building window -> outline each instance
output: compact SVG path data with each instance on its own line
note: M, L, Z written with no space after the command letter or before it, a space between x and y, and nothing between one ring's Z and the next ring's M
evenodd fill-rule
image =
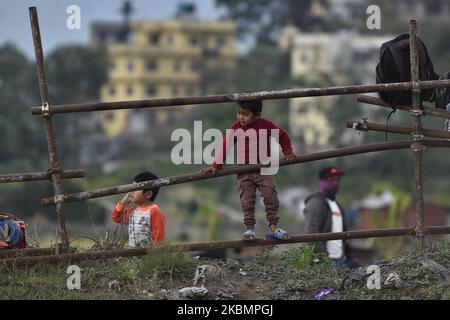
M127 96L132 96L133 94L133 87L130 85L128 85L126 91Z
M174 44L174 37L173 35L169 35L167 39L167 41L170 47L171 46Z
M303 115L307 114L307 109L305 108L301 108L301 107L296 110L298 114L303 116Z
M111 121L115 120L115 114L113 112L109 111L108 113L107 111L105 118L107 121Z
M360 63L366 63L370 61L372 57L372 53L371 51L367 51L359 50L360 51L355 51L353 54L353 62Z
M152 71L156 71L158 69L158 65L156 61L154 60L148 60L146 66L147 70Z
M97 36L98 38L98 43L100 44L104 44L106 42L107 38L107 34L104 32L99 32Z
M191 46L194 47L198 46L199 42L198 36L191 36L190 41Z
M190 68L192 72L196 72L196 73L200 71L200 64L198 62L194 61L192 63L191 61Z
M129 61L127 64L127 70L130 72L132 72L134 68L134 66L133 62Z
M301 60L303 64L307 64L308 62L308 55L305 53L304 52L301 56Z
M300 52L298 55L299 60L300 64L306 64L311 63L310 59L308 55L308 53L304 52Z
M173 66L173 70L177 72L181 70L181 62L177 61L175 61Z
M158 45L160 40L160 33L151 33L149 36L149 41L151 45Z
M217 39L217 47L220 48L224 46L225 46L226 42L226 40L225 36L219 36Z
M127 43L132 44L136 43L135 42L135 36L134 32L129 32L128 35L127 39Z
M109 96L115 96L116 92L116 91L115 87L109 87L108 93L109 91Z
M179 88L177 86L173 86L175 87L172 87L172 96L175 97L179 96Z
M189 96L194 96L195 94L195 89L192 87L190 86L186 88L186 95Z
M152 97L157 95L157 90L156 86L152 85L151 85L147 87L147 95Z

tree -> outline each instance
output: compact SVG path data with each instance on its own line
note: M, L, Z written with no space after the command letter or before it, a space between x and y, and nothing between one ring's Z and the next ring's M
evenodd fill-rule
M307 31L314 27L313 18L310 13L310 8L312 0L303 0L301 1L295 0L216 0L217 6L222 7L226 9L226 17L236 21L238 26L238 33L242 38L250 34L255 35L258 43L262 43L273 42L277 31L281 28L289 23L293 24L300 29Z
M397 228L402 227L406 223L408 210L411 202L411 197L408 193L400 189L390 182L379 182L374 185L371 194L378 195L387 191L391 193L393 197L393 200L388 211L387 219L383 219L382 213L377 210L373 210L373 220L376 229L389 228ZM376 239L375 244L385 259L390 259L396 255L403 246L405 238L403 237L386 237L382 238Z
M71 45L57 48L46 57L46 69L48 76L50 102L54 105L57 104L64 104L81 103L98 100L100 87L107 81L107 72L108 62L105 50L101 48L93 48L80 45Z
M0 47L0 134L4 142L0 151L0 163L5 163L12 164L12 168L20 163L28 167L37 163L30 161L30 157L35 157L39 159L45 149L45 145L36 138L41 131L38 127L38 122L40 119L31 117L29 109L32 102L38 97L37 86L34 86L35 79L35 75L32 64L28 61L24 54L19 51L14 45L8 43ZM25 164L20 160L24 160Z
M207 222L207 233L205 241L211 241L218 240L220 237L219 220L219 216L215 208L213 203L210 201L206 201L200 205L199 212L202 218L206 218Z
M44 128L41 117L31 116L30 106L40 105L39 90L35 64L29 61L24 54L11 44L0 45L0 133L3 142L0 151L0 173L45 171L49 164ZM47 57L47 69L49 88L50 104L86 102L97 99L100 87L106 79L106 59L104 51L77 46L58 48ZM27 182L1 185L0 209L22 217L26 217L35 213L40 206L40 199L50 195L52 191L51 184L46 182ZM67 144L66 141L74 141L80 137L74 137L70 140L70 136L65 134L70 124L75 128L74 135L78 133L78 125L84 121L77 121L73 118L68 122L68 117L61 116L55 120L59 159L66 157L66 150L76 154L78 145ZM79 181L65 181L65 192L79 190ZM53 219L57 219L52 208L43 211ZM73 206L78 211L82 211L86 208L82 204ZM77 115L79 120L86 119L86 115ZM62 167L68 169L71 164L63 163ZM93 209L99 212L99 207Z
M46 60L46 67L48 82L50 101L50 105L65 104L84 103L92 101L98 101L100 89L107 79L107 70L108 62L105 50L101 48L94 48L78 45L71 45L57 48L49 54ZM61 137L58 142L58 149L61 160L67 166L73 167L80 164L79 153L82 143L89 143L87 140L81 141L81 134L88 132L92 133L97 129L95 125L96 121L88 121L97 115L90 113L83 113L73 114L60 116L55 123L56 136Z
M295 82L291 80L289 61L290 57L288 52L283 52L270 45L263 44L256 46L244 56L240 57L235 66L227 69L220 67L208 70L205 75L206 79L206 94L220 94L229 93L284 89L293 85ZM205 126L218 128L222 130L229 127L234 119L235 107L228 105L214 105L216 106L206 107L201 109L201 118L205 120ZM288 100L268 100L264 102L264 115L276 121L280 120L287 124ZM230 116L224 118L224 113Z

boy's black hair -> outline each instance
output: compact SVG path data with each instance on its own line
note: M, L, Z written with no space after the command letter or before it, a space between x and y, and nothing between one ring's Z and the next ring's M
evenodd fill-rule
M262 100L252 100L250 101L241 101L237 102L237 105L242 108L245 109L249 110L253 113L261 113L262 111L262 104L263 106Z
M142 182L154 180L159 179L155 174L145 171L147 172L142 172L137 174L133 179L134 182ZM153 187L155 188L143 189L143 191L144 193L148 191L152 191L152 197L148 200L153 201L154 201L159 191L159 187Z

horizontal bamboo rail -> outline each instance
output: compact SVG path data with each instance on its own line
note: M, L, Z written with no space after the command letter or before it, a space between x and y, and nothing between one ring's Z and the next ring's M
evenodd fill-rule
M0 252L0 258L8 258L22 256L39 256L55 254L58 252L55 248L25 248L23 249L1 249Z
M157 179L152 181L129 184L87 191L42 199L41 203L44 207L53 205L59 202L70 202L79 201L118 194L155 187L163 187L176 184L187 183L219 177L257 171L264 167L268 167L268 165L241 165L239 166L225 167L214 176L209 173L207 174L197 173ZM409 148L411 143L408 139L394 142L370 144L361 146L344 148L316 153L303 155L297 160L289 162L286 160L280 160L279 167L284 166L346 156L374 152ZM424 145L432 147L450 147L450 141L434 140L429 141L423 141Z
M357 130L363 131L367 131L371 130L374 131L395 133L402 134L412 134L412 128L408 127L392 125L388 125L368 122L364 121L359 121L349 120L345 123L347 128L353 128ZM428 129L422 128L422 134L426 137L450 139L450 132Z
M153 248L137 248L113 250L94 252L74 253L48 256L24 257L0 259L0 266L8 267L13 266L28 265L38 263L60 263L65 262L72 263L83 260L90 259L103 259L119 257L126 257L141 256L159 252L186 252L249 247L268 246L333 240L342 239L372 238L381 237L406 236L415 236L415 232L414 228L397 228L395 229L385 229L363 230L343 232L331 233L311 234L292 236L290 240L284 241L280 241L272 239L260 239L250 242L241 240L221 241L199 243L177 244L169 244L164 246ZM450 234L450 226L430 226L424 228L425 234L433 235L442 234Z
M0 175L0 183L21 182L36 181L40 181L51 180L51 172L36 172L34 173L26 173L6 174ZM61 172L61 178L64 179L81 178L85 176L85 170L67 170Z
M49 111L51 114L62 113L85 112L127 109L134 109L188 105L196 105L216 103L236 102L246 100L265 100L320 96L353 94L375 92L387 92L410 91L414 88L412 82L401 82L399 83L379 84L344 86L321 88L291 89L255 92L249 93L240 93L216 95L186 97L129 101L111 102L59 105L51 106ZM420 89L428 89L450 87L450 80L434 80L432 81L420 81ZM42 107L34 107L32 109L32 115L42 115Z
M70 194L57 198L54 197L42 199L41 204L45 206L53 205L59 201L64 202L69 202L78 201L118 194L155 187L159 187L208 179L224 176L257 171L268 165L239 165L241 166L226 167L219 171L216 175L197 173L159 179L148 182L135 183L83 192ZM280 160L279 166L283 166L320 160L351 155L381 151L397 149L410 148L410 141L395 141L397 142L380 143L339 149L335 150L303 155L297 160L290 162L286 160ZM450 142L446 143L450 146Z
M382 99L370 96L367 96L361 95L357 97L357 101L360 102L368 104L373 105L379 106L391 109L391 107L382 100ZM442 109L433 108L429 107L423 107L423 112L427 115L444 118L450 118L450 112ZM400 110L406 111L410 111L410 107L406 106L397 106L396 108Z

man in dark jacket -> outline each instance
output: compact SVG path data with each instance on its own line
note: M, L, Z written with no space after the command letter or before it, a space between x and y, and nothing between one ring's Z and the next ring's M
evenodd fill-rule
M319 171L319 192L313 194L306 199L304 212L306 228L306 233L310 234L336 232L341 232L346 231L345 216L345 212L342 207L335 198L339 188L340 179L345 173L335 167L326 167ZM332 240L328 241L320 241L314 242L314 249L318 252L324 253L333 260L336 265L341 266L347 265L350 267L355 267L358 265L349 259L348 250L344 240Z

